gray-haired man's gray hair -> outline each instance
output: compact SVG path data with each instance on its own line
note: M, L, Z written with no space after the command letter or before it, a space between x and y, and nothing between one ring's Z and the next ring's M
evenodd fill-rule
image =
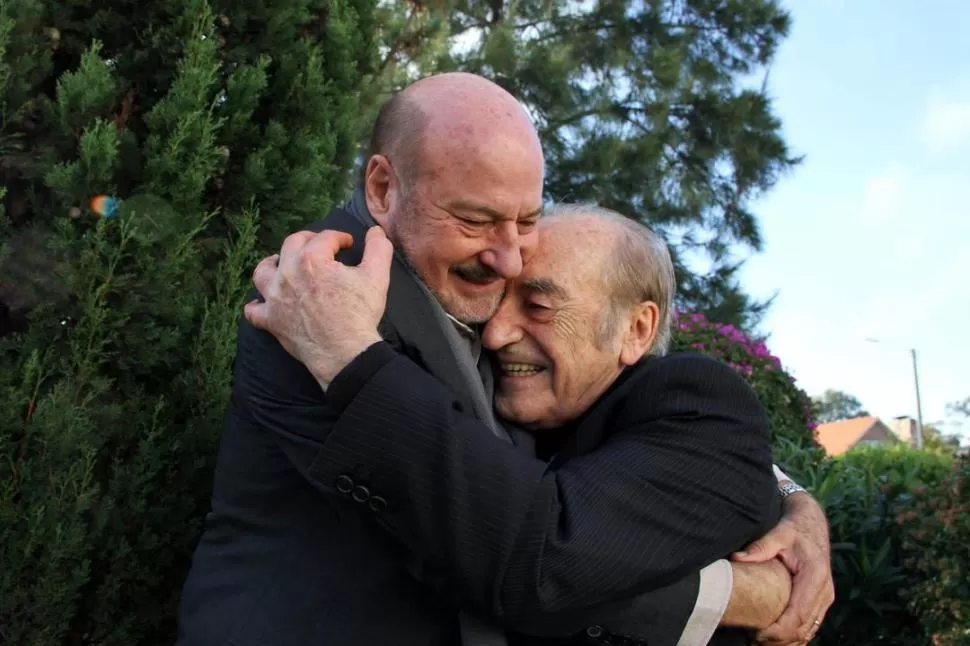
M656 302L659 312L658 331L649 352L654 355L663 355L668 352L672 333L672 321L676 282L672 259L665 241L657 234L644 225L609 209L593 204L557 204L544 211L543 219L564 217L593 218L604 220L615 226L617 233L616 245L605 262L606 271L605 284L610 292L611 304L601 323L600 338L604 341L611 338L625 313L633 306L648 301Z

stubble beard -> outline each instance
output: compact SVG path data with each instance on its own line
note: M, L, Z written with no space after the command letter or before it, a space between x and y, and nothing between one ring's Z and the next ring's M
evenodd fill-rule
M478 325L486 323L497 311L504 295L504 290L493 296L483 297L473 300L454 298L456 302L450 303L444 302L451 299L444 299L440 296L436 295L443 308L452 316L466 325Z
M416 218L420 216L410 199L405 197L403 218L391 218L387 232L389 238L396 248L400 250L412 273L434 297L445 312L462 323L472 326L485 323L497 312L505 293L504 288L494 296L483 296L476 299L463 299L457 294L449 294L444 290L433 287L426 276L413 261L412 231L406 225L402 226L403 222L417 222ZM483 267L479 269L469 267L467 273L473 276L482 277L491 270ZM453 273L453 268L448 269Z

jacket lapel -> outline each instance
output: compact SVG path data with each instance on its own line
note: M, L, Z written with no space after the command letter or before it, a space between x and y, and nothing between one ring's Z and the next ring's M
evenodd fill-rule
M452 389L452 393L467 410L473 411L500 438L510 441L507 433L496 421L479 372L467 344L463 344L441 308L415 276L401 254L395 249L385 312L378 330L383 338L397 341L398 349ZM354 238L353 246L338 254L337 260L354 267L361 262L369 214L353 214L352 210L362 208L359 190L346 207L334 212L312 230L333 229L349 232ZM504 629L489 624L461 610L459 616L462 646L507 646ZM424 581L425 563L411 559L406 566L416 579Z
M399 336L403 351L451 389L453 393L463 406L485 422L489 420L482 408L484 391L477 371L463 370L463 366L472 361L471 352L459 339L457 344L449 341L449 334L459 335L427 292L418 282L401 256L396 251L391 273L391 280L385 317ZM463 349L467 357L456 355Z

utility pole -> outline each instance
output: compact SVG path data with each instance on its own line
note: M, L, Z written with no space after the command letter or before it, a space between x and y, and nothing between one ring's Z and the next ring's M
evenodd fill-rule
M922 449L924 445L923 428L923 421L921 403L921 398L917 362L917 353L915 348L908 348L911 358L915 391L917 414L917 423L913 439L916 449ZM866 337L866 341L877 344L885 344L885 342L879 339L870 337Z
M910 351L912 362L917 409L917 422L915 440L917 449L923 449L923 421L921 403L920 387L919 382L917 363L917 356L915 348L911 348Z

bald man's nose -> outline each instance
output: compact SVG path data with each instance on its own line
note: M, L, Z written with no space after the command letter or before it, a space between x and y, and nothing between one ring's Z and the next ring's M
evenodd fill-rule
M496 231L495 237L489 248L482 253L481 258L482 262L488 266L504 279L514 279L521 273L523 266L522 253L518 231L512 222L512 227L504 226Z

